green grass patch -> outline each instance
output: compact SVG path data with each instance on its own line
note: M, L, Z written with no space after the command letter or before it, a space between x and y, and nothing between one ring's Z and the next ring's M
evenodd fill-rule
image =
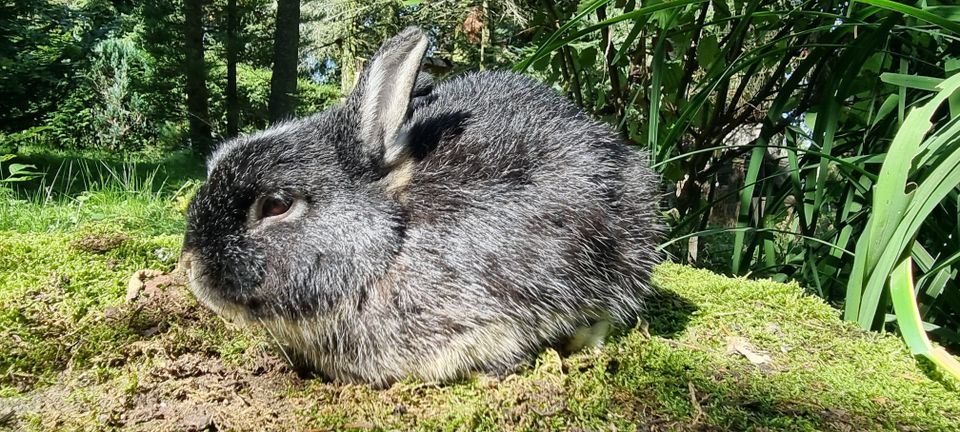
M185 228L183 211L185 207L176 200L183 192L168 194L159 194L150 192L106 189L87 191L74 196L38 197L19 199L14 196L8 190L0 189L0 230L25 233L34 232L72 232L87 224L102 224L117 225L128 231L139 232L148 235L154 235L182 233Z

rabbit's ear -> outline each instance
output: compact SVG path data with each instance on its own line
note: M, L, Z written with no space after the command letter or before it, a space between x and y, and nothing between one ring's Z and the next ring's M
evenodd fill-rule
M407 151L405 143L398 142L398 131L408 115L408 107L414 88L417 83L418 73L428 45L428 40L420 29L410 26L398 35L385 42L371 61L358 88L359 93L360 137L364 147L364 152L376 160L381 161L382 167L392 167L403 159Z

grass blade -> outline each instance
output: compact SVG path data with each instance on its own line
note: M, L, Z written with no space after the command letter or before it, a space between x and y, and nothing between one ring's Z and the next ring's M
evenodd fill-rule
M761 144L752 150L748 167L746 174L744 178L744 183L749 186L745 187L741 194L737 226L738 230L735 235L731 269L732 274L740 274L743 258L750 259L750 257L744 257L744 251L745 235L747 231L743 229L747 227L751 204L756 181L767 147Z
M944 29L960 34L960 24L925 10L919 9L915 7L887 0L856 0L856 2L872 5L881 8L899 12L929 23L934 24Z
M890 294L900 331L905 341L913 354L926 357L954 377L960 380L960 362L940 347L933 347L924 329L914 293L912 271L912 260L908 257L902 261L894 270L890 277Z
M932 126L932 118L939 107L951 95L960 88L960 75L956 75L941 83L939 93L930 101L909 114L895 137L883 166L873 199L873 212L867 232L869 243L861 255L858 250L857 261L864 261L866 284L851 277L848 287L848 299L850 290L863 289L863 294L859 306L858 321L863 328L871 328L877 320L881 297L890 272L900 260L928 215L960 182L960 147L954 148L952 152L935 166L913 193L905 194L911 164L924 136ZM937 134L960 134L960 123L951 123L947 130Z

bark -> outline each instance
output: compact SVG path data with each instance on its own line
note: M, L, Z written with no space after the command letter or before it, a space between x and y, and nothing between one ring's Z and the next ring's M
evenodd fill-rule
M299 0L278 0L274 52L274 60L270 96L268 107L270 122L275 123L293 116L296 108L297 76L300 7Z
M225 100L226 107L227 137L236 137L239 131L239 105L237 91L237 70L238 44L237 0L228 0L227 5L227 26L226 49L227 73L227 80Z
M208 103L208 92L206 86L206 67L204 61L204 53L203 40L204 36L203 19L203 10L204 0L184 0L185 25L184 29L185 43L185 63L184 67L186 79L187 106L189 121L189 134L192 148L202 154L209 154L212 147L211 129L209 124Z

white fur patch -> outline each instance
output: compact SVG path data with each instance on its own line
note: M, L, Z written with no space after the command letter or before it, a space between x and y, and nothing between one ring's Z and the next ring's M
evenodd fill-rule
M605 320L601 320L591 326L578 328L571 338L566 348L568 352L575 352L587 348L601 347L610 331L610 323Z
M428 382L443 382L460 377L463 373L474 369L479 366L492 365L496 364L512 357L519 357L526 349L525 342L529 342L530 338L520 333L514 325L492 325L487 327L479 329L457 336L431 357L423 359L412 369L408 373Z

